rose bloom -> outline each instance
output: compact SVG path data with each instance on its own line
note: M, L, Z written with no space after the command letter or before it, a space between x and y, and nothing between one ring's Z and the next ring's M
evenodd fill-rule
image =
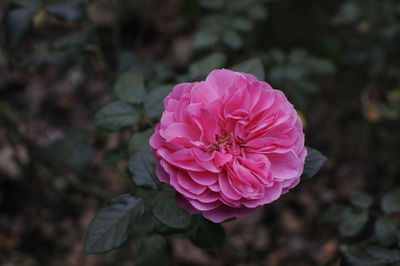
M168 183L176 189L177 203L192 213L201 213L205 218L215 222L220 222L229 218L246 216L255 212L263 205L274 201L299 183L307 151L304 146L304 135L301 122L293 106L281 91L273 89L268 83L259 80L252 75L223 69L212 71L204 81L178 84L164 100L165 111L150 140L151 144L160 163L156 171L159 180Z

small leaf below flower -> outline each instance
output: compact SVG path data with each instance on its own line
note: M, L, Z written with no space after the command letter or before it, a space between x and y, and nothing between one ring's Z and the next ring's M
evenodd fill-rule
M204 220L200 223L191 239L193 243L205 250L213 252L217 252L221 250L224 246L225 242L225 231L223 227L219 224L214 223L207 220L203 219Z
M179 229L183 229L189 227L191 223L191 215L185 210L179 206L177 204L174 197L169 193L159 193L154 200L153 214L159 221L168 226L174 228Z
M168 265L168 261L167 246L166 242L164 238L158 235L152 235L144 240L141 245L138 256L135 262L135 266L151 266L155 265L160 266L164 266Z
M109 205L100 210L89 226L88 232L84 247L85 253L101 253L109 251L122 245L128 238L132 229L140 219L144 212L144 206L141 199L135 198L127 194L119 196L111 201Z

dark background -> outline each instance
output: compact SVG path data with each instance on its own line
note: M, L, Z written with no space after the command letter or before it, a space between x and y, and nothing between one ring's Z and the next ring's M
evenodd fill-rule
M400 3L395 0L342 1L332 0L321 1L301 0L251 1L235 9L238 1L168 0L39 1L36 9L25 4L22 13L15 13L21 4L7 0L0 3L1 36L0 51L0 265L133 265L137 248L135 240L106 255L83 255L82 247L87 227L97 211L116 195L128 192L131 185L126 169L128 157L126 147L131 135L130 129L109 133L95 128L93 121L94 113L113 98L112 86L119 72L132 68L144 75L148 88L163 83L175 83L197 79L187 71L194 62L216 51L224 54L226 61L217 67L227 67L253 57L261 58L266 71L266 81L285 92L304 118L307 145L316 148L328 157L326 164L315 178L303 183L256 215L223 224L229 237L227 247L220 254L209 254L192 245L186 238L169 238L168 243L172 265L339 265L342 254L375 234L373 216L358 233L348 237L326 213L329 207L349 204L350 194L359 189L373 196L372 210L380 215L379 201L385 193L399 186L400 136ZM207 46L198 46L199 33L213 26L210 15L231 25L230 19L243 18L248 21L231 35L218 28L217 37L226 36ZM338 216L344 211L338 208L332 216ZM393 216L393 220L399 225L399 217Z

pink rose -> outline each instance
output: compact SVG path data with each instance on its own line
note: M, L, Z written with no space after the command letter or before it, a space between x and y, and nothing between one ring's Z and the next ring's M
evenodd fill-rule
M177 190L177 201L180 206L187 208L190 213L201 213L206 218L214 222L219 222L232 217L240 217L252 214L262 206L277 199L299 183L307 151L304 146L304 135L301 122L293 106L281 91L273 89L268 83L258 80L252 75L223 69L211 71L205 81L179 84L173 90L164 100L165 111L150 140L160 164L156 171L160 181L168 183Z

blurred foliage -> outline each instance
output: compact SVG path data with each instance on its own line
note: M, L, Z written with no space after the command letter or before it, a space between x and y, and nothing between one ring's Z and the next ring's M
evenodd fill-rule
M350 196L350 201L351 205L333 205L322 214L321 219L322 222L334 222L338 223L338 229L341 236L346 238L353 237L361 234L370 223L373 230L369 234L365 234L364 237L354 244L345 247L342 265L392 265L396 263L400 263L400 230L398 221L400 212L400 189L394 189L384 194L379 203L379 210L375 210L374 199L371 195L361 191L354 191Z
M335 67L331 61L313 56L309 54L304 50L300 49L296 49L286 53L281 50L272 50L263 57L264 61L269 67L269 81L273 87L283 90L294 102L296 106L303 107L307 104L306 99L311 95L319 92L319 87L316 76L327 75L335 73Z
M385 174L398 178L399 168L396 162L400 159L398 151L395 151L392 147L399 144L398 132L399 124L398 94L400 86L399 50L400 40L400 5L395 1L386 0L382 1L356 1L348 0L340 7L339 11L332 20L333 26L353 29L345 34L354 34L344 42L348 48L348 52L343 55L343 64L358 68L366 73L367 84L361 94L361 102L364 115L368 121L375 123L380 122L373 134L382 145L380 150L375 158L385 167ZM339 222L339 231L342 237L353 237L367 231L344 251L343 265L394 265L400 263L400 233L398 211L400 207L399 190L394 189L384 194L379 202L379 211L373 204L374 200L372 196L362 191L354 191L350 198L353 207L341 206L333 212L332 208L338 208L334 206L327 212L335 213L336 218ZM366 227L372 223L373 230L366 231ZM392 121L387 124L384 120Z
M234 0L197 0L199 5L204 8L211 11L208 15L202 16L200 25L193 44L196 49L213 47L218 44L222 44L233 49L238 49L243 47L243 36L250 33L253 29L254 24L258 21L266 19L268 12L264 5L264 4L270 0L250 0L246 1Z
M373 101L370 105L376 105L377 109L381 116L390 119L397 120L398 116L398 98L400 83L400 69L398 64L399 58L398 48L400 43L399 32L400 34L400 6L396 1L386 0L381 1L347 1L341 7L338 13L332 20L333 24L339 27L352 27L352 32L347 34L354 34L353 38L348 40L349 52L343 57L344 63L351 65L358 65L367 72L374 87L375 93L380 94L381 99L369 99L365 95L365 101Z

